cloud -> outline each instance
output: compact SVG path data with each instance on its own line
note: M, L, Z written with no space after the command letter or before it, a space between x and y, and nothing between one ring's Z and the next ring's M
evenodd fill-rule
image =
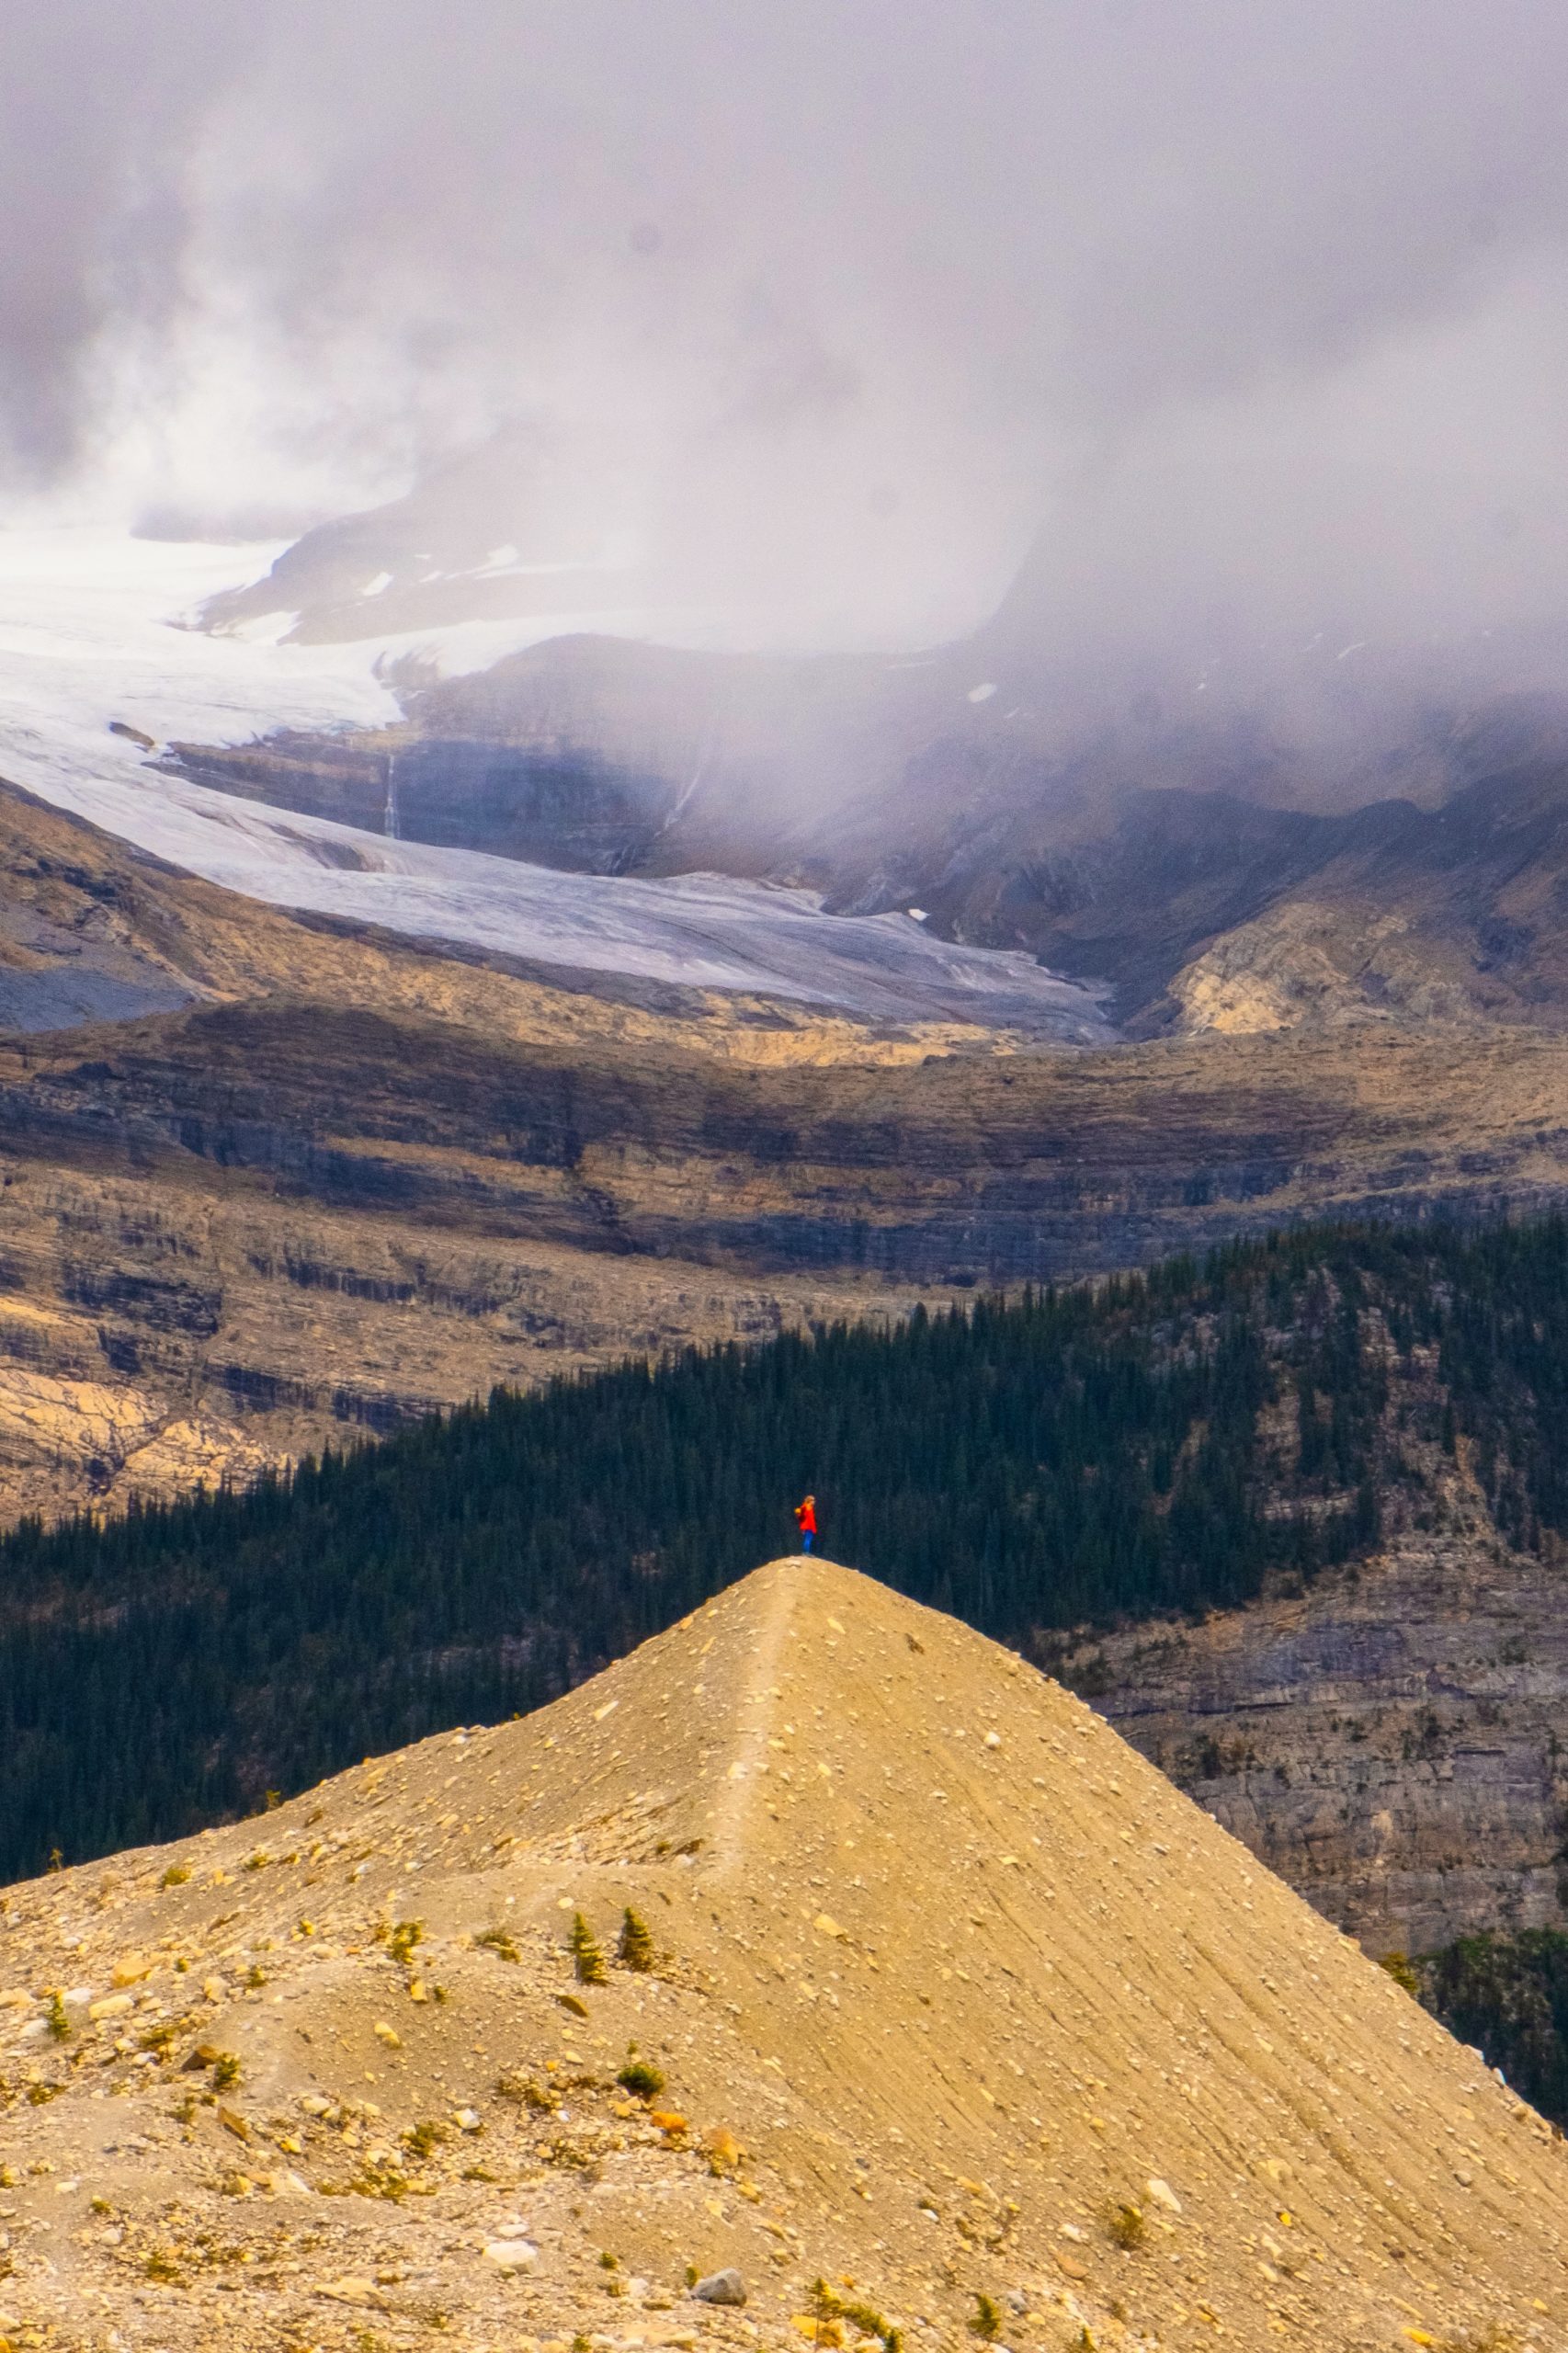
M1380 597L1412 629L1550 607L1564 589L1561 301L1568 245L1568 18L1533 0L798 0L770 10L731 0L59 0L50 10L15 11L0 42L0 433L11 481L240 525L264 513L288 523L396 493L446 453L506 426L508 463L531 449L538 508L559 547L634 544L681 595L808 606L825 631L861 612L892 631L960 626L986 609L1032 540L1039 596L1077 642L1161 631L1265 595L1281 627Z

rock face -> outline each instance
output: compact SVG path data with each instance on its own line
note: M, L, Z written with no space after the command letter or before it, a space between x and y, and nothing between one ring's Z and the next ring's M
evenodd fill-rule
M255 1822L10 1890L0 1927L7 2328L182 2348L333 2341L368 2311L377 2337L441 2324L460 2343L784 2344L792 2335L960 2346L991 2312L1024 2344L1324 2346L1555 2341L1568 2308L1567 2162L1547 2129L1401 1991L1070 1696L975 1635L824 1562L777 1562L557 1705L525 1722L449 1735L372 1763ZM747 2316L682 2297L685 2279L740 2272ZM629 1911L650 1930L651 1968L615 1958Z
M533 753L504 744L388 730L384 735L343 740L275 735L259 744L221 748L173 744L159 765L211 789L399 838L479 850L581 872L611 874L644 869L678 796L662 779L638 777L591 753Z
M1568 1692L1568 1636L1561 1607L1561 1565L1523 1558L1479 1536L1407 1540L1357 1572L1329 1572L1301 1597L1258 1603L1195 1626L1165 1626L1110 1636L1076 1654L1070 1670L1122 1733L1320 1910L1377 1953L1433 1951L1467 1932L1562 1925L1568 1916L1568 1771L1561 1734Z
M501 1382L524 1386L552 1374L711 1338L757 1339L813 1315L901 1313L915 1291L778 1270L765 1274L524 1240L483 1222L450 1229L369 1203L292 1198L280 1188L51 1165L17 1152L7 1155L6 1228L0 1309L0 1507L6 1518L78 1506L120 1507L132 1496L166 1497L226 1479L234 1483L304 1450L374 1437Z

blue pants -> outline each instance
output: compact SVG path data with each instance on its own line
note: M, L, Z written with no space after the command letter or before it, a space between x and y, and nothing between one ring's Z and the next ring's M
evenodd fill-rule
M802 1552L809 1553L812 1551L813 1538L813 1531L804 1529L801 1533L801 1542Z

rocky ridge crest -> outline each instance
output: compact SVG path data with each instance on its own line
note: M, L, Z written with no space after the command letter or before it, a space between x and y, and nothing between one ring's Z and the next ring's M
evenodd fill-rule
M17 2346L83 2338L176 2348L413 2342L432 2327L455 2346L829 2346L955 2347L991 2336L1014 2347L1267 2346L1279 2335L1323 2347L1557 2342L1568 2302L1564 2157L1545 2126L1368 1961L1068 1694L971 1631L826 1562L776 1562L555 1705L525 1721L440 1736L347 1774L256 1821L11 1889L0 1926L0 2218L9 2240L0 2328ZM738 2270L744 2306L692 2299L688 2280Z

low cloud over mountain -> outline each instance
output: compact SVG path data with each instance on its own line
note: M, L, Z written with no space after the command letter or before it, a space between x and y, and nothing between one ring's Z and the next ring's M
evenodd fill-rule
M1568 28L1528 0L1265 13L1214 0L1176 12L1140 0L1108 6L806 5L772 17L677 0L653 11L606 0L568 10L475 0L460 23L421 0L369 6L70 0L8 28L0 88L0 176L12 231L0 261L0 430L14 489L114 501L156 532L282 530L398 494L460 451L487 448L513 563L637 575L649 603L725 613L734 631L815 643L919 639L978 621L1029 548L1043 621L1082 673L1175 651L1187 692L1244 641L1476 631L1537 619L1563 591L1561 367L1568 188L1559 101Z

